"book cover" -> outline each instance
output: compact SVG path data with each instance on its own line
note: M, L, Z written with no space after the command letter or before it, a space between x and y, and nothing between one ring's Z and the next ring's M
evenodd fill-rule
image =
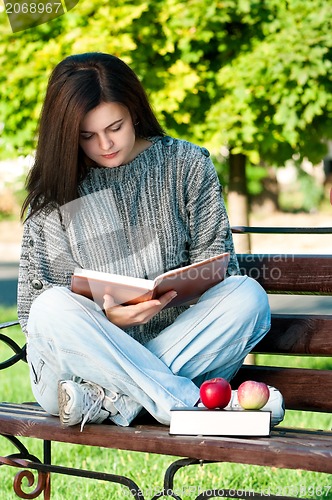
M103 301L103 297L106 293L111 295L117 304L133 304L159 297L168 291L173 290L177 290L177 296L165 307L171 307L186 303L189 303L197 299L207 290L224 279L228 265L229 259L229 253L224 253L202 261L163 273L153 280L124 276L77 268L72 276L71 285L71 290L76 293L83 295L102 305Z
M185 435L225 436L269 436L271 428L271 412L260 410L227 410L217 409L213 410L202 407L195 407L191 408L173 408L171 411L170 434Z

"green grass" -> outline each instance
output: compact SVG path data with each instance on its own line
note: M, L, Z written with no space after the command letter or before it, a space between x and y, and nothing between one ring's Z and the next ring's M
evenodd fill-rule
M175 476L174 491L184 500L195 498L201 492L212 487L221 488L228 488L234 491L233 499L236 491L246 490L261 493L263 498L273 494L305 497L323 500L332 498L332 484L331 475L297 470L288 470L264 467L224 463L226 464L207 464L203 466L188 467L181 470ZM52 459L54 464L77 468L82 468L127 476L135 481L142 489L146 499L151 499L162 487L164 470L178 457L166 457L153 454L132 452L58 443L52 445ZM52 500L115 500L133 498L125 487L110 483L54 474L52 478ZM33 400L30 386L28 368L26 364L21 363L0 373L1 400L20 402ZM306 412L287 411L284 422L285 426L294 426L325 429L331 429L331 415ZM12 487L14 476L18 470L3 465L0 469L0 494L6 500L17 499ZM297 366L302 362L307 367L318 367L331 368L330 361L325 358L309 359L287 357L285 362L289 366ZM42 443L36 440L25 438L22 440L32 454L42 458ZM0 455L5 456L16 451L6 439L0 436ZM15 319L16 313L14 309L0 309L0 322ZM14 327L6 332L12 332L12 336L20 345L24 343L24 338L18 327ZM258 356L258 363L267 362L273 365L280 359ZM0 360L5 359L11 351L0 344ZM32 492L25 482L22 487L28 492Z

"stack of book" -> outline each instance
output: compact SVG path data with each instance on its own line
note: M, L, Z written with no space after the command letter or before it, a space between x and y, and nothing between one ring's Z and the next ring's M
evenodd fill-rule
M204 407L192 407L190 408L173 408L171 411L170 434L185 435L224 436L269 436L271 428L271 412L260 410L238 410L208 409Z

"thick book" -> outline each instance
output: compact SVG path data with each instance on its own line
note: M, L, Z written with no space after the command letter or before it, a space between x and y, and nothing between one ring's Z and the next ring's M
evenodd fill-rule
M213 410L202 407L194 407L188 408L173 408L171 411L170 430L170 434L181 435L225 436L269 436L271 428L271 412L260 410L225 410L217 409Z
M159 297L168 291L175 290L178 295L165 307L171 307L192 302L200 297L204 292L224 279L227 269L230 256L227 252L193 264L169 271L159 275L153 280L124 276L79 268L75 269L71 282L71 291L83 295L102 305L105 293L111 295L116 303L125 305L134 304Z

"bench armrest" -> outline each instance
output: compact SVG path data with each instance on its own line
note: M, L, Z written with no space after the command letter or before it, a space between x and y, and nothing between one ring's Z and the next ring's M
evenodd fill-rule
M0 343L2 342L8 346L15 354L4 360L0 360L0 370L5 369L15 364L21 360L26 362L26 345L20 346L10 337L4 333L0 333ZM19 325L19 322L16 320L7 322L0 324L0 330L2 330L10 327Z

